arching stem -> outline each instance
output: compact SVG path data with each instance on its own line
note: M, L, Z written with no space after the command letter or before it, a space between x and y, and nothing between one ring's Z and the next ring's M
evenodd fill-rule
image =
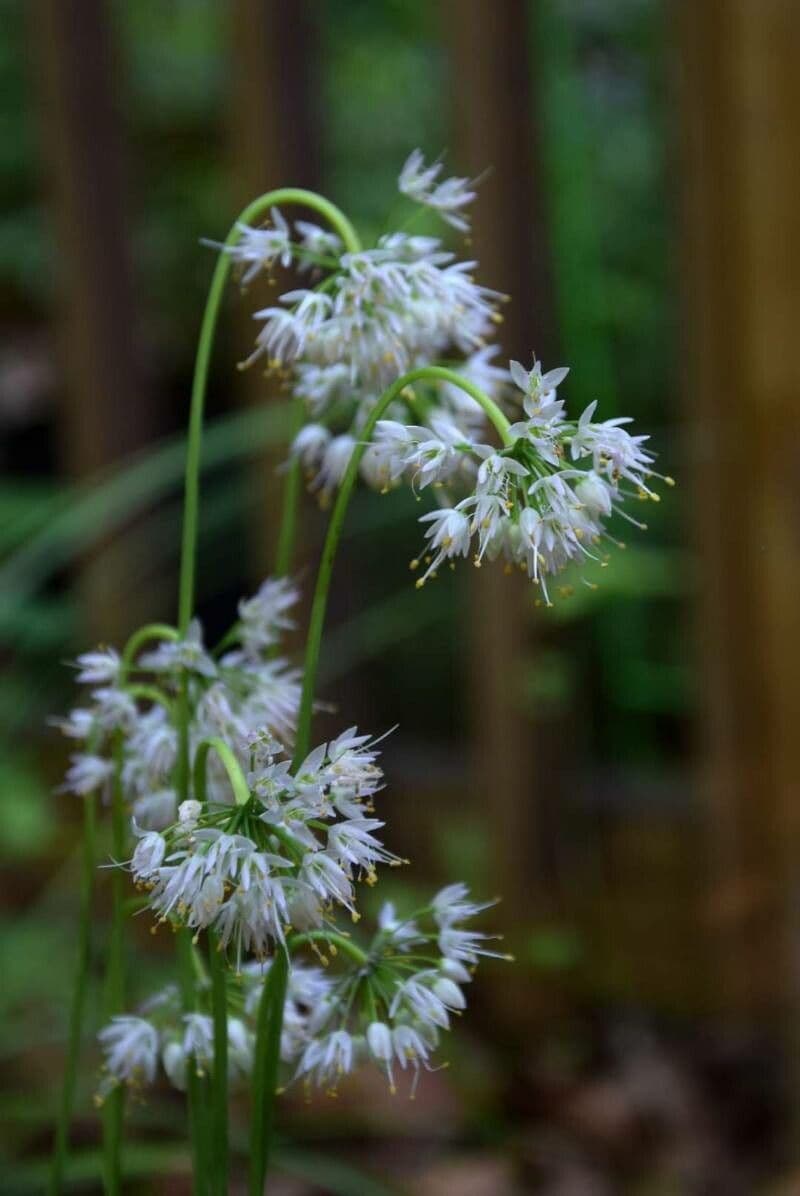
M95 794L88 794L83 800L83 839L77 962L70 1013L67 1050L60 1107L48 1190L49 1196L58 1196L63 1187L65 1166L68 1153L68 1142L76 1084L78 1059L80 1050L89 966L92 920L91 913L95 867Z
M506 447L513 442L508 421L494 401L476 386L456 372L445 367L429 366L413 370L399 378L381 396L364 425L361 439L354 449L341 483L329 523L319 568L309 623L302 690L294 757L295 768L301 764L309 750L314 696L322 633L333 566L349 501L357 476L361 460L378 422L405 387L419 381L443 381L459 387L482 407Z
M217 260L209 291L199 336L192 390L188 434L178 615L178 629L181 635L185 634L193 613L199 500L199 479L202 433L209 366L215 332L225 285L231 269L231 255L225 251L237 243L241 234L241 226L257 223L272 207L282 204L301 205L314 210L327 220L341 238L348 252L358 252L362 246L351 223L337 207L316 193L297 188L283 188L268 192L255 200L244 209L232 226Z
M251 1115L249 1196L262 1196L273 1144L276 1089L280 1060L280 1047L289 968L288 953L283 947L277 947L265 980L258 1010L253 1071L252 1111Z
M237 806L246 805L250 798L250 792L242 769L231 748L221 738L214 737L201 741L195 754L194 773L194 790L197 800L203 803L207 801L206 771L208 756L211 751L215 753L223 765L229 778Z

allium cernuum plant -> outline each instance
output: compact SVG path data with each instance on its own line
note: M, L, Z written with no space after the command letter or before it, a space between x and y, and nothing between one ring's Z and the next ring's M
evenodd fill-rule
M358 479L381 493L405 484L427 499L414 583L421 587L460 557L522 570L545 605L563 589L567 569L588 583L616 540L608 525L623 520L643 527L629 508L656 498L652 453L624 419L597 420L594 403L576 417L566 411L566 368L544 370L539 360L501 364L493 342L507 298L476 281L477 262L461 260L441 239L397 230L366 249L344 213L317 194L286 187L262 197L246 208L219 249L200 337L190 411L177 623L151 624L135 632L120 652L105 647L79 657L77 678L85 697L59 725L75 747L64 787L84 803L85 838L80 957L51 1189L62 1185L83 1020L91 923L91 883L98 863L112 867L111 939L107 946L106 1024L98 1036L102 1057L96 1094L102 1109L107 1190L120 1187L125 1094L164 1077L186 1095L196 1190L228 1191L230 1088L249 1088L251 1123L248 1157L251 1193L261 1193L270 1160L276 1093L292 1084L335 1091L357 1066L376 1066L391 1089L415 1090L425 1070L438 1065L454 1015L463 1012L475 967L483 956L507 958L481 918L489 903L476 901L461 882L448 884L415 910L383 902L374 928L361 923L361 886L375 886L383 869L405 864L384 840L386 800L378 736L346 724L326 742L311 741L316 679L330 579L349 498ZM281 376L304 420L290 447L276 575L239 604L234 623L218 644L208 644L194 608L203 407L213 336L226 280L234 272L244 285L262 270L276 278L291 270L291 284L273 306L255 312L255 344L248 363ZM285 634L295 628L299 594L291 573L300 479L331 512L313 594L302 670L281 650ZM133 1009L126 1004L125 933L132 909L175 936L175 980ZM467 179L445 178L416 151L403 166L398 189L461 233L475 189ZM96 818L109 812L111 857L95 848ZM298 204L320 221L289 219Z

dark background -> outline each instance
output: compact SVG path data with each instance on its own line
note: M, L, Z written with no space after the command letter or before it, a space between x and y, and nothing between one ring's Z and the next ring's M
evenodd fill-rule
M800 473L798 378L800 6L789 0L77 0L0 0L0 311L5 326L0 355L0 812L2 1118L11 1152L1 1190L39 1191L57 1089L73 956L80 814L76 799L55 793L67 752L45 720L71 703L69 658L94 641L121 641L143 618L174 618L182 449L195 340L214 257L199 239L223 238L234 215L255 194L282 183L317 187L345 209L369 240L391 223L398 169L415 145L461 174L483 175L472 235L482 281L514 296L501 337L507 353L573 367L564 391L573 414L597 397L602 415L633 414L678 484L611 563L602 585L540 612L518 579L465 567L417 593L406 568L418 545L417 508L408 495L360 495L353 507L323 655L324 697L340 704L330 726L356 722L375 732L400 724L386 746L388 843L414 864L378 888L401 901L458 876L504 901L491 915L518 963L482 967L467 1016L448 1045L449 1070L424 1077L415 1103L389 1097L372 1077L356 1077L337 1102L285 1100L285 1192L371 1192L367 1175L419 1194L725 1194L799 1191L798 924ZM241 302L232 292L213 364L200 568L201 612L213 634L229 624L238 598L268 570L278 516L280 446L262 418L269 388L257 371L236 372L254 332L248 314L266 294L255 289ZM161 1092L131 1114L130 1191L184 1191L179 1104ZM80 1190L95 1191L97 1128L90 1098L99 1058L88 1041L76 1134ZM170 952L135 926L133 1001L166 975ZM309 585L325 521L309 499L303 509L299 573ZM95 969L100 976L106 904L99 879Z

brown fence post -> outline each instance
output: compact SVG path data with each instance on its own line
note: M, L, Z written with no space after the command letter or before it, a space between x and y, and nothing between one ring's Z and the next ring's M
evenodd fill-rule
M707 0L703 3L677 3L683 100L685 204L685 334L689 354L687 378L694 464L693 504L702 581L698 599L700 674L702 678L701 765L709 817L708 837L714 893L711 909L715 957L714 1000L722 1011L747 1022L766 1013L787 1012L795 1044L800 1020L798 969L800 954L800 359L795 348L800 287L800 161L797 114L800 109L800 7L791 0Z
M476 176L484 173L474 210L473 241L482 281L512 296L500 334L502 352L529 363L533 348L546 359L553 340L540 196L534 181L535 129L532 118L527 7L523 0L445 0L442 13L450 48L458 169ZM473 572L470 629L473 740L476 744L476 791L493 827L495 880L507 901L504 921L531 922L541 892L535 815L537 767L533 765L532 724L524 712L524 672L530 653L530 612L535 596L530 584L495 567Z
M239 208L257 195L276 186L293 185L317 189L320 179L319 122L317 112L317 29L312 17L313 7L304 0L236 0L231 7L232 90L231 125L235 203ZM253 565L259 577L269 572L273 565L284 476L277 469L287 454L282 450L261 453L254 466L253 479L257 499L251 537ZM249 313L274 302L280 290L263 277L256 281L240 310L246 312L238 322L236 344L243 357L250 352L257 327ZM259 404L281 396L273 378L265 379L258 363L243 375L245 402Z
M38 70L42 154L49 187L54 228L59 295L58 324L65 379L63 407L59 414L64 469L72 479L84 478L148 441L155 427L155 412L142 385L123 173L123 133L116 112L115 81L109 7L104 0L35 0L30 11L30 37ZM119 641L130 628L134 605L146 608L146 596L137 587L124 542L118 541L95 551L82 567L81 588L92 635Z

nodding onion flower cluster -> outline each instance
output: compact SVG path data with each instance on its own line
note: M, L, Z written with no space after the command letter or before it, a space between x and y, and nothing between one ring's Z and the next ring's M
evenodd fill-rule
M432 1058L453 1015L467 1007L463 987L470 982L480 956L510 957L489 948L492 936L464 928L463 923L488 907L471 901L465 885L455 884L441 890L427 907L401 921L391 903L382 906L373 940L363 949L348 939L346 956L323 936L313 943L325 968L294 962L290 971L279 1053L292 1082L301 1081L308 1090L313 1084L333 1094L342 1078L362 1063L373 1063L386 1077L392 1094L396 1091L396 1071L414 1072L410 1092L413 1097L421 1069L432 1070ZM99 1035L104 1055L98 1102L118 1083L138 1089L154 1083L160 1064L170 1083L184 1091L190 1065L201 1075L213 1072L213 1029L207 983L200 988L200 1009L183 1013L177 989L168 988L149 1001L138 1016L116 1016ZM231 1082L247 1079L253 1067L256 1014L271 961L245 963L228 993L228 1071ZM337 954L341 966L331 975L329 954Z
M335 906L345 907L355 922L358 918L354 882L356 877L374 885L378 863L400 864L399 858L384 848L374 833L385 824L371 816L373 795L383 786L374 743L351 727L335 740L314 749L292 775L283 747L267 733L249 737L248 798L242 805L189 800L181 804L177 822L163 832L147 832L139 839L130 865L134 881L149 892L148 905L162 922L185 925L197 931L211 929L239 966L246 954L265 960L277 944L285 946L287 933L332 926Z
M647 526L623 510L625 499L655 500L653 456L645 447L646 436L632 436L625 428L628 418L594 421L595 403L590 404L577 422L568 418L557 392L568 371L562 368L543 373L538 360L529 371L516 361L505 370L493 362L498 350L491 342L505 297L474 282L475 261L461 262L434 237L394 233L383 236L375 248L346 254L336 236L301 221L293 229L276 209L269 229L242 228L242 239L227 250L242 267L245 282L259 269L295 263L314 274L314 285L281 294L279 303L255 314L263 323L251 361L266 355L270 368L283 373L309 413L291 448L324 506L342 481L366 420L385 388L407 371L438 360L456 360L461 375L518 420L510 427L510 442L497 451L486 442L485 414L476 400L445 379L400 392L362 455L359 472L368 485L384 493L404 480L417 490L434 484L441 508L425 516L427 572L416 583L421 586L445 562L473 554L475 565L502 556L508 568L519 566L541 588L545 603L550 604L548 581L574 562L605 564L604 543L620 544L604 527L615 512L641 529ZM442 164L427 166L418 150L405 163L398 182L400 193L434 211L460 231L469 228L465 209L476 195L467 179L438 180ZM443 491L453 496L445 505Z
M384 389L409 369L455 354L462 374L492 395L508 382L506 372L491 364L497 349L489 344L506 297L475 282L476 261L460 261L435 237L396 232L382 236L374 248L347 253L338 237L302 220L290 227L279 210L273 209L271 227L260 229L241 226L239 242L225 249L242 269L242 282L248 283L258 272L293 263L309 276L309 286L281 293L278 303L254 314L262 324L250 362L265 358L269 369L290 380L292 393L305 404L310 420L292 445L323 505L339 485L365 421ZM400 173L399 190L410 199L431 209L461 231L469 227L464 209L475 196L465 179L436 180L442 165L426 166L416 150ZM480 406L457 388L444 384L431 397L436 409L465 430L482 426ZM361 471L367 482L381 489L379 464L371 452L365 456ZM398 419L407 411L404 400L397 403Z
M292 951L298 936L327 964L343 945L348 969L336 978L293 961L280 1052L297 1076L329 1088L359 1060L373 1059L394 1084L394 1069L426 1067L452 1012L464 1008L463 986L480 955L492 955L482 933L463 929L461 923L485 908L471 902L462 884L441 891L428 908L401 922L390 904L384 905L373 941L365 951L336 929L336 913L343 909L358 923L357 883L376 884L378 866L405 863L382 845L377 833L385 824L374 816L374 797L384 786L376 741L352 727L313 750L295 767L275 729L292 729L297 709L297 675L283 659L272 656L299 594L288 581L267 580L254 597L240 603L238 623L216 654L204 648L198 623L184 639L168 639L127 662L110 648L80 656L78 681L90 687L91 703L74 710L60 725L69 737L85 740L90 750L74 757L65 786L81 796L106 787L116 768L130 812L133 852L126 866L158 924L211 934L212 949L222 951L235 969L237 982L228 986L228 1063L231 1079L245 1078L252 1067L255 1010L276 949ZM200 983L198 1008L186 1013L172 988L158 995L136 1016L116 1016L99 1034L105 1061L97 1100L118 1083L138 1087L154 1081L160 1063L173 1085L186 1087L187 1059L202 1073L212 1070L213 1036L208 986ZM173 779L179 749L174 707L180 686L185 684L192 713L189 750L195 787L177 807ZM222 758L207 753L198 774L197 761L211 736L231 750L247 792L236 792ZM434 921L432 932L419 928L423 914Z
M255 596L241 602L229 649L214 653L204 648L200 623L194 620L183 640L167 641L139 654L129 667L112 647L79 656L77 681L89 689L89 701L72 710L66 719L56 721L62 732L85 749L73 755L63 788L81 796L107 789L113 773L115 744L122 743L121 782L137 829L155 831L175 824L178 814L174 778L178 755L177 698L184 681L191 712L190 755L202 740L221 735L231 745L244 767L248 759L248 737L266 732L290 740L294 730L300 698L300 673L283 657L273 655L283 633L294 625L289 612L299 599L299 591L286 579L267 579ZM223 803L231 799L227 779L218 761L209 761L208 791L211 802Z
M632 436L623 425L631 421L626 417L594 422L595 402L591 402L577 421L568 419L557 391L569 372L565 367L543 373L539 361L529 370L512 360L509 374L522 394L523 418L509 426L509 443L499 450L464 435L451 421L435 416L429 428L379 420L374 441L387 487L406 479L416 490L430 486L469 493L453 505L443 505L419 519L426 527L426 571L415 583L421 588L443 563L472 553L475 566L503 557L508 571L516 564L541 588L547 605L551 605L547 578L559 575L573 562L606 564L605 542L624 547L604 526L615 512L642 531L647 527L623 508L624 500L660 501L651 483L655 477L672 486L673 480L653 472L654 457L645 447L648 436Z

